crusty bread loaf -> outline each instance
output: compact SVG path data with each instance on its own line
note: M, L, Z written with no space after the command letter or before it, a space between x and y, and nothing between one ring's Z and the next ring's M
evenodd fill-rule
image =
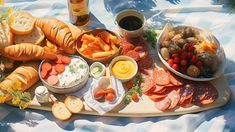
M64 100L65 105L70 112L73 113L80 113L83 107L83 103L81 99L77 97L73 96L68 96L65 100L65 102Z
M44 37L45 37L43 33L39 27L35 26L33 29L33 31L31 33L23 35L19 35L15 34L14 37L14 42L15 44L26 43L30 43L38 45L41 45L41 43L44 39Z
M69 24L68 25L68 26L71 32L74 39L74 40L78 40L76 39L78 38L81 33L82 35L83 30L73 25Z
M2 55L13 60L24 61L34 60L41 59L56 59L56 55L53 53L44 52L46 51L40 46L29 43L20 43L22 44L13 45L6 47L5 48L1 50Z
M67 120L72 116L71 112L67 109L64 103L60 102L55 102L52 107L52 112L55 117L60 120Z
M11 32L8 24L6 20L2 20L0 23L0 48L2 48L13 44L13 36L12 32Z
M51 41L53 43L58 45L58 46L66 51L66 50L70 51L72 50L74 54L75 52L75 42L71 32L68 26L63 22L53 18L36 18L36 23L35 21L36 26L38 26L43 32L47 39Z
M34 17L29 13L24 11L18 11L10 15L9 19L9 23L11 31L15 34L20 34L20 35L24 34L28 34L32 32L34 27L35 21Z
M4 100L7 101L11 99L11 95L7 92L9 88L10 89L14 89L16 88L21 91L25 91L33 85L39 80L39 76L37 70L34 66L30 66L32 65L31 63L27 63L27 64L22 65L17 68L3 80L0 84L0 88L2 92L6 95L7 99L8 100ZM33 65L35 65L34 63ZM38 67L38 64L37 65Z

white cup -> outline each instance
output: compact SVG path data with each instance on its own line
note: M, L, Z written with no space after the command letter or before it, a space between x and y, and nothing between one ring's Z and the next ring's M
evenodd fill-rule
M124 10L118 13L115 20L115 24L118 26L119 30L119 34L122 36L128 37L130 38L137 37L143 34L144 32L144 28L146 19L145 19L144 15L140 12L136 10L130 9L126 9L128 10ZM126 16L134 16L139 18L142 22L142 27L138 28L140 29L134 30L129 30L122 28L119 24L119 23L124 17L128 17Z

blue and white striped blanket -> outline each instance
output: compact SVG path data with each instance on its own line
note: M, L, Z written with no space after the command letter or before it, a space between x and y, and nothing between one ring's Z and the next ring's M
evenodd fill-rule
M223 107L207 111L194 114L188 114L180 116L155 117L147 118L128 118L108 117L80 115L73 116L71 120L66 122L61 122L55 119L50 112L29 109L22 111L17 108L2 104L0 106L0 132L11 131L37 131L44 132L49 131L53 132L64 131L83 131L87 132L94 131L106 132L117 131L117 132L124 131L143 132L148 131L153 132L158 131L191 132L189 131L203 132L207 131L216 132L225 131L225 132L235 130L235 96L232 96L231 101ZM146 0L90 0L90 8L92 21L88 26L88 28L92 28L96 27L112 29L115 27L114 22L115 14L123 9L134 8L142 11L148 19L151 18L156 19L154 15L160 12L159 21L165 23L164 22L169 20L176 24L184 24L196 26L210 30L218 39L223 46L225 50L227 58L227 66L225 70L225 76L226 76L233 94L235 94L235 51L233 51L235 48L235 15L229 14L222 9L220 5L213 5L210 0ZM67 0L6 0L6 7L14 7L21 10L26 10L30 12L35 16L42 17L54 17L66 22L69 22L67 5ZM179 4L174 4L174 2L179 2Z

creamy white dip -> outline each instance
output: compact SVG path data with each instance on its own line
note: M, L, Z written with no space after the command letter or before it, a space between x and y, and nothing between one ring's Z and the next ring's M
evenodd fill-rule
M65 71L62 73L58 74L59 82L59 86L69 86L74 85L80 82L84 79L85 75L87 75L88 69L88 67L86 63L82 60L78 58L72 58L71 61L71 63L66 66L65 67Z

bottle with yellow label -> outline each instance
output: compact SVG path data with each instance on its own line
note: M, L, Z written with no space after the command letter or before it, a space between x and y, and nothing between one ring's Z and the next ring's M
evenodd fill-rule
M68 0L68 4L70 19L71 23L72 23L78 26L81 26L85 24L89 21L89 8L88 3L89 5L89 0Z

